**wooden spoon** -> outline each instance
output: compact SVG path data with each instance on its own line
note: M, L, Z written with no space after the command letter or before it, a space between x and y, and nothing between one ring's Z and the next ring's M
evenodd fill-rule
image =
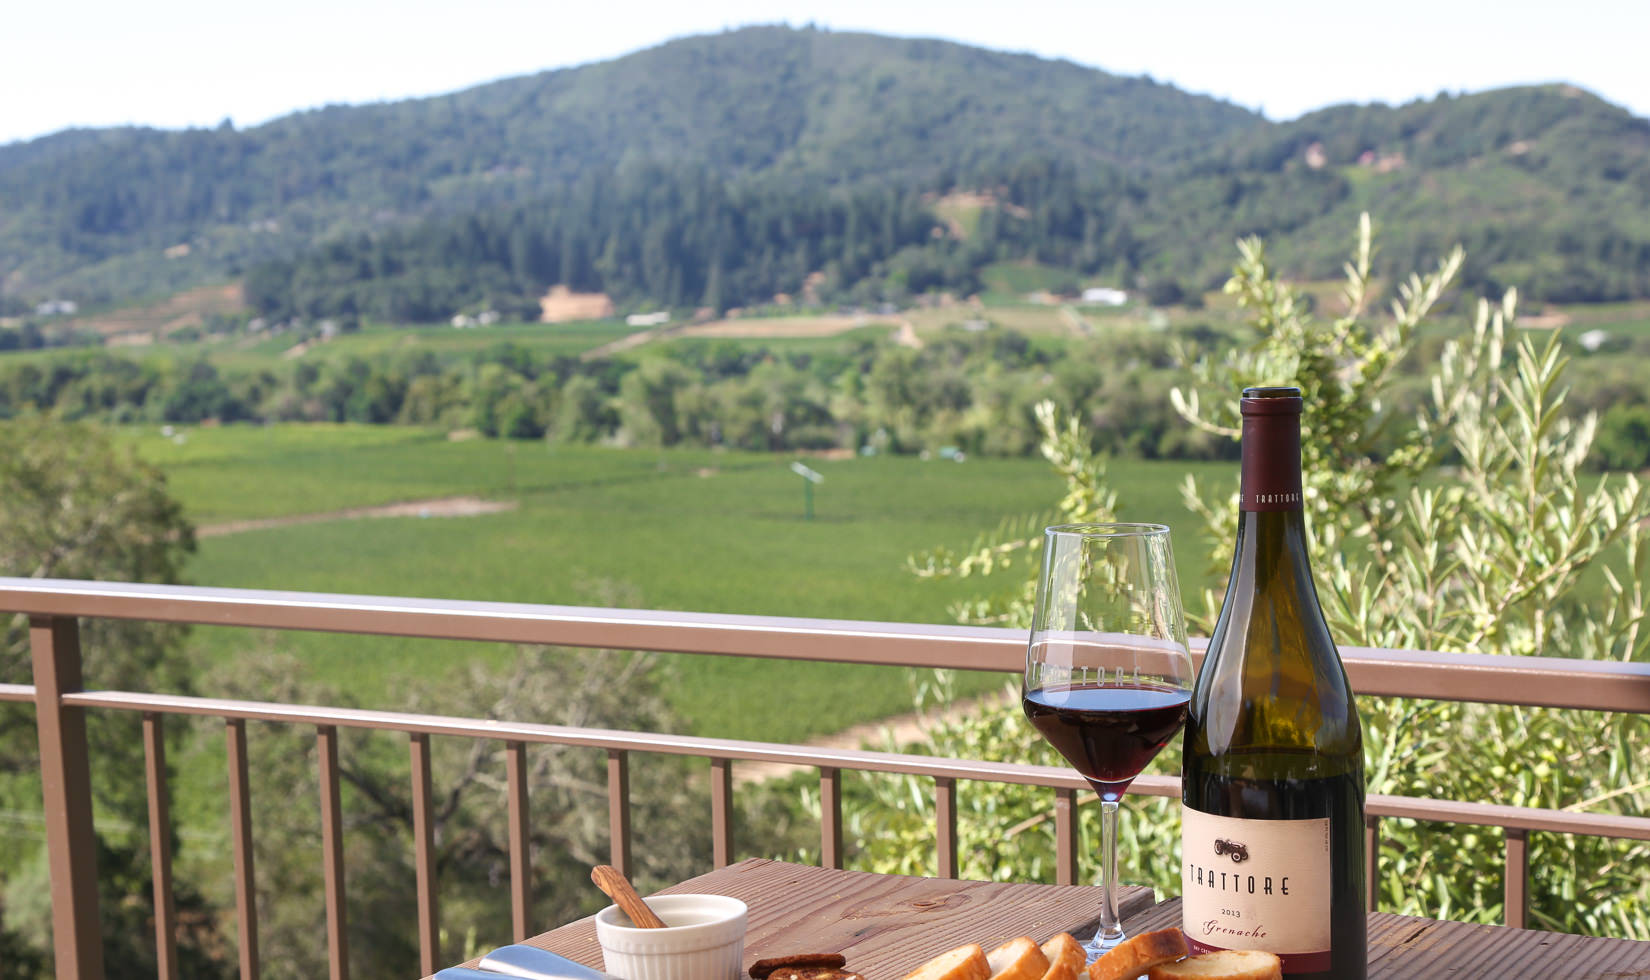
M667 928L665 924L645 903L625 876L610 865L599 865L593 868L591 875L592 881L619 906L637 928Z

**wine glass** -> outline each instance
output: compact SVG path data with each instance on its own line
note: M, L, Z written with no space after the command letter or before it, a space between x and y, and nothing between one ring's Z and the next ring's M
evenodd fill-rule
M1029 721L1083 775L1100 797L1102 809L1102 906L1098 931L1085 947L1090 961L1125 938L1118 919L1115 884L1118 807L1128 785L1184 724L1194 672L1187 645L1181 600L1167 526L1148 524L1084 524L1047 527L1022 690L1022 704Z

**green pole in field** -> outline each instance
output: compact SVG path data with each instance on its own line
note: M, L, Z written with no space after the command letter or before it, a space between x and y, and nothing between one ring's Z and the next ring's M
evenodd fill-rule
M823 482L823 476L805 465L798 461L790 463L790 469L804 478L804 518L811 521L814 515L813 500L814 493L813 488L815 484Z

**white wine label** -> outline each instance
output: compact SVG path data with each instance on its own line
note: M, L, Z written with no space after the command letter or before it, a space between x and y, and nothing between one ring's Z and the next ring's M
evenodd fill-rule
M1284 958L1286 973L1328 969L1331 940L1330 819L1268 820L1220 817L1183 806L1183 929L1194 953L1225 949L1270 951Z

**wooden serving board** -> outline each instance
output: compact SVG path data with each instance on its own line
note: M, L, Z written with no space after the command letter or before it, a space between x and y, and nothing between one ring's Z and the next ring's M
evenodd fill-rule
M750 908L743 968L761 958L807 952L841 952L847 957L848 967L871 980L897 980L933 956L964 943L977 942L987 949L1014 937L1028 935L1040 943L1056 932L1069 931L1085 942L1097 926L1099 892L1095 887L986 882L885 875L820 868L752 858L671 887L659 893L717 893L743 900ZM532 938L528 942L599 969L603 958L589 917ZM1123 918L1149 910L1155 898L1150 888L1125 886L1118 897Z

